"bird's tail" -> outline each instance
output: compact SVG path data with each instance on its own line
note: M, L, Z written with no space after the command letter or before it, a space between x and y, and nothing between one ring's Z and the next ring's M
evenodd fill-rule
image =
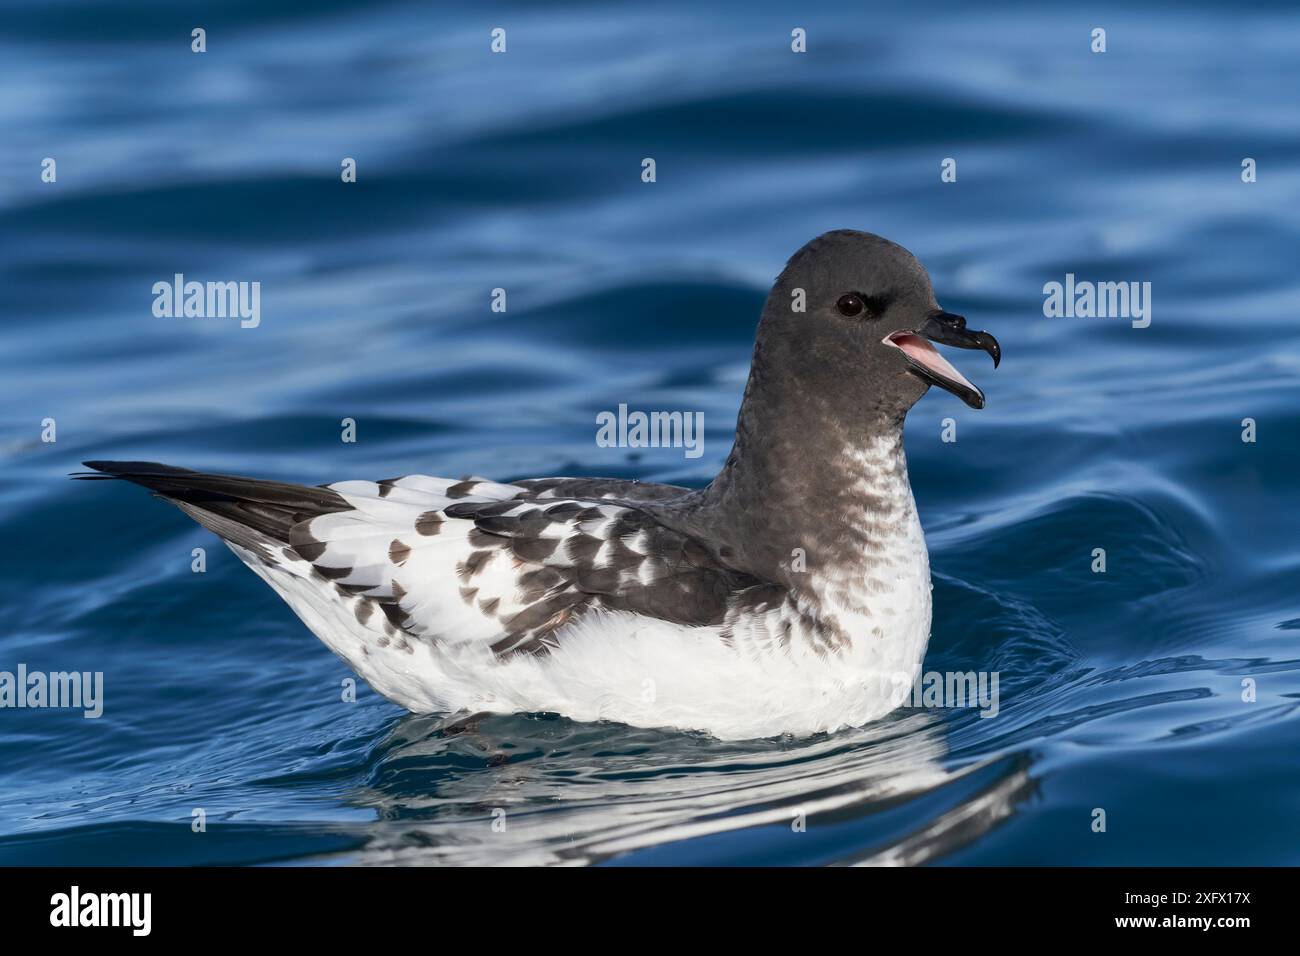
M201 525L224 539L265 557L268 545L288 543L290 529L300 522L323 514L351 510L343 498L328 488L299 485L274 481L200 472L152 462L130 461L85 461L84 465L94 471L74 474L73 478L89 480L125 480L141 485L174 504Z

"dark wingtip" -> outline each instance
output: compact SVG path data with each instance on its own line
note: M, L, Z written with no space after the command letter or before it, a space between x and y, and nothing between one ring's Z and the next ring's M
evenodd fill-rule
M139 472L165 474L171 474L190 471L157 462L143 461L94 460L81 462L85 466L99 471L111 473Z
M81 462L88 468L92 468L92 471L75 471L67 473L70 479L79 479L83 481L99 479L112 479L117 476L112 474L112 462Z
M155 462L140 461L90 460L81 463L93 471L71 473L68 477L85 480L107 480L119 478L135 479L140 478L153 478L183 474L195 474L190 470Z

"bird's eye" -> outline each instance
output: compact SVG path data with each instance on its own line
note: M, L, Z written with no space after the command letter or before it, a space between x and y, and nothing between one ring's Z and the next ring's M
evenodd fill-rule
M865 305L862 297L856 293L847 293L840 297L837 303L838 312L847 317L854 317L860 315L864 311Z

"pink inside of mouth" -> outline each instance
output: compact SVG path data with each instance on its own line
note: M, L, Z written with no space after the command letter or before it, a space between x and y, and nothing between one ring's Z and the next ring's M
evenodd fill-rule
M915 362L941 377L973 389L976 387L950 364L934 347L930 342L921 336L910 333L895 333L885 340L898 347Z

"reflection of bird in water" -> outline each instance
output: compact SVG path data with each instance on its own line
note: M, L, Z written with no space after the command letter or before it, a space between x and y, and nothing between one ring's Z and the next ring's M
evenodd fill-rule
M804 856L807 845L788 841L835 839L824 848L827 863L918 863L938 857L984 832L1009 815L1029 786L1027 761L1012 755L949 772L939 763L946 754L943 722L929 712L905 711L864 728L801 740L725 743L707 737L516 716L479 716L451 721L412 716L399 723L381 745L369 785L352 802L376 811L380 819L367 846L346 860L366 864L591 864L631 854L634 861L655 862L660 848L672 844L671 862L749 862L779 857L783 845ZM921 797L938 798L941 812L916 810Z

